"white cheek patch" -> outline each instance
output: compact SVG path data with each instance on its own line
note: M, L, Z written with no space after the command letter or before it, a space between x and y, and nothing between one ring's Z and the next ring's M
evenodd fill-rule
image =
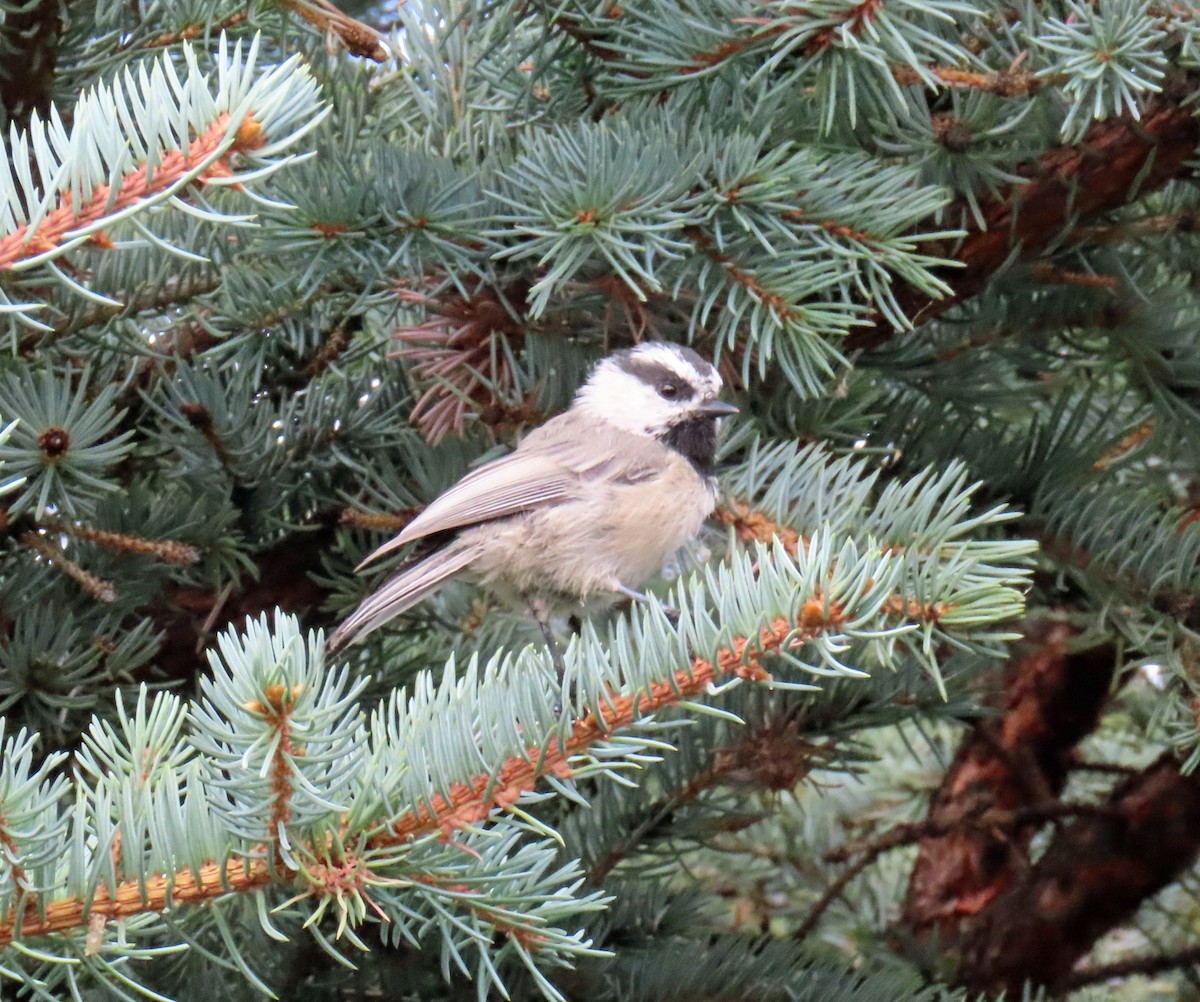
M639 434L653 434L655 429L664 427L672 413L672 407L659 397L653 388L630 377L619 370L602 366L579 391L576 397L576 406L589 412L599 419L624 430Z

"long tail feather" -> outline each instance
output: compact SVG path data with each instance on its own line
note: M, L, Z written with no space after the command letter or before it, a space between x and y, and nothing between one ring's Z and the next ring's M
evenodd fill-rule
M362 638L392 618L416 604L470 564L474 555L469 548L451 548L438 551L419 561L406 567L363 601L358 608L340 625L327 641L327 650L333 651Z

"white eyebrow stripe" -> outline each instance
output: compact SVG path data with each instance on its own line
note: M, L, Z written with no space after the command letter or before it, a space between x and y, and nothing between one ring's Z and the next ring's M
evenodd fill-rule
M645 342L633 350L634 357L647 362L661 364L686 383L711 395L717 395L720 391L723 381L715 368L706 363L707 372L699 370L693 362L668 343L662 342Z

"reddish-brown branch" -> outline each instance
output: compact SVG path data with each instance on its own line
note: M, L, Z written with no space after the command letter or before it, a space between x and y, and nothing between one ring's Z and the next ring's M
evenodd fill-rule
M145 48L161 48L193 40L202 36L212 36L243 23L248 17L247 11L236 11L217 24L198 22L194 22L177 31L163 33L145 43Z
M1060 990L1072 984L1071 969L1104 933L1131 916L1144 900L1177 878L1200 853L1200 775L1183 776L1178 763L1166 755L1144 770L1127 775L1103 802L1093 805L1060 805L1073 820L1059 828L1042 855L1033 862L1029 848L1034 826L1056 802L1075 759L1074 745L1095 727L1113 679L1117 652L1109 645L1076 650L1078 631L1061 623L1043 622L1028 629L1026 646L1007 668L1004 713L993 722L982 722L963 743L932 802L927 821L910 829L920 834L920 851L910 881L903 922L909 937L953 956L958 980L973 991L1019 993L1026 981ZM982 825L978 821L1007 814L1029 825ZM900 826L884 849L911 833Z
M291 816L292 783L295 772L292 762L295 757L303 754L303 748L297 748L293 741L291 722L291 708L305 687L300 683L289 689L279 682L268 686L263 694L265 701L254 700L243 707L246 711L264 718L277 736L272 743L273 750L269 772L273 799L267 829L273 849L272 860L278 866L283 866L282 837Z
M706 233L695 227L688 227L684 232L687 237L705 254L725 271L732 280L747 290L753 298L767 307L775 316L784 321L801 319L802 314L798 307L785 297L763 285L753 273L743 268L731 257L718 250Z
M27 224L0 240L0 271L10 270L19 262L50 251L61 245L68 234L168 189L214 154L226 140L228 129L228 114L222 113L206 132L192 141L184 151L165 151L151 175L144 164L124 177L114 197L110 185L100 185L93 189L91 197L78 207L74 206L67 191L60 194L58 207L48 213L32 232ZM264 140L261 127L251 116L247 116L238 127L234 140L224 155L215 159L198 175L197 181L230 175L228 161L231 156L260 146Z
M591 712L576 723L568 740L553 744L544 756L515 757L496 776L482 775L470 784L456 786L447 798L436 796L431 807L423 805L396 821L386 842L398 842L439 829L446 833L486 818L493 808L509 806L534 787L540 774L569 775L569 760L615 729L629 726L634 720L705 692L709 685L724 675L760 681L769 677L759 660L760 655L777 651L789 635L808 640L826 630L825 611L820 601L808 602L797 625L778 618L755 639L737 638L719 654L715 663L696 658L688 670L677 673L674 683L660 682L647 693L612 698L599 716Z
M794 939L802 940L814 931L822 915L841 895L849 884L881 855L894 849L921 841L967 832L1005 835L1032 825L1084 816L1112 816L1114 811L1102 806L1053 801L1044 805L1034 805L1010 811L988 810L981 815L956 818L946 816L921 822L899 824L875 836L839 846L827 852L824 858L829 863L852 863L830 883L793 934Z
M20 935L24 939L69 932L88 927L88 916L100 916L108 920L164 911L169 907L204 904L233 891L248 892L271 883L271 874L266 862L233 860L223 867L214 863L204 864L197 873L187 867L172 876L169 883L166 878L151 876L144 881L134 880L123 882L112 893L101 883L87 908L80 899L72 897L46 902L44 914L26 915L21 923ZM10 914L0 925L0 947L7 946L14 938L14 917Z
M1144 422L1127 434L1118 442L1104 453L1093 464L1092 469L1097 472L1102 472L1147 441L1156 429L1157 422L1152 418Z
M953 67L927 67L927 72L947 87L978 90L1006 97L1024 97L1032 95L1042 88L1055 82L1053 78L1015 69L984 73L964 70ZM893 66L892 73L897 82L906 85L918 85L924 83L919 75L911 66Z
M669 792L642 812L640 821L631 825L603 856L592 862L588 869L588 881L594 885L601 885L612 870L673 814L716 786L731 784L742 790L792 791L821 761L834 743L812 744L797 718L785 716L767 719L750 728L731 744L714 749L708 765L691 776L682 787ZM721 831L752 825L754 816L750 813L722 823Z
M201 554L197 548L188 544L172 540L151 540L125 533L112 532L80 524L64 523L53 527L69 536L90 542L115 552L145 555L166 563L177 565L190 565L199 562Z
M984 229L971 224L967 237L952 255L961 267L945 269L941 276L954 290L953 294L938 301L914 286L897 284L896 299L903 313L919 325L976 294L1009 260L1014 246L1025 259L1037 256L1076 224L1125 205L1132 198L1154 190L1186 172L1200 138L1200 124L1191 106L1164 97L1152 104L1139 121L1118 117L1094 124L1078 145L1052 149L1027 168L1028 182L1015 185L1003 196L983 203ZM876 347L889 339L893 332L877 317L875 326L854 331L846 340L848 350ZM944 256L947 247L926 249Z
M339 522L350 527L399 533L419 514L421 508L414 508L395 513L376 513L347 508L339 515Z
M1033 278L1042 283L1052 285L1069 285L1111 291L1117 291L1120 287L1120 279L1115 276L1066 269L1046 262L1033 270Z

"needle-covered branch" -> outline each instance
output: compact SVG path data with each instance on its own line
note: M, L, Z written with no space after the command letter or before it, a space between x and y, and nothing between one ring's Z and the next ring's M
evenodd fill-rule
M119 222L147 215L150 208L165 203L221 222L237 218L213 209L194 191L192 206L182 199L197 184L215 187L253 184L293 159L282 151L294 144L323 117L316 84L297 56L263 72L257 68L258 44L228 46L223 39L217 53L218 73L215 88L190 45L183 45L184 72L182 78L171 58L148 60L140 75L128 73L81 95L68 125L55 107L45 119L35 115L24 132L13 130L0 165L0 272L28 273L31 278L60 283L73 292L107 307L115 304L74 276L74 267L55 263L84 243L107 250L116 247L109 231ZM0 286L0 310L25 323L43 327L31 317L43 304L17 301ZM114 133L110 123L120 123L121 131Z

